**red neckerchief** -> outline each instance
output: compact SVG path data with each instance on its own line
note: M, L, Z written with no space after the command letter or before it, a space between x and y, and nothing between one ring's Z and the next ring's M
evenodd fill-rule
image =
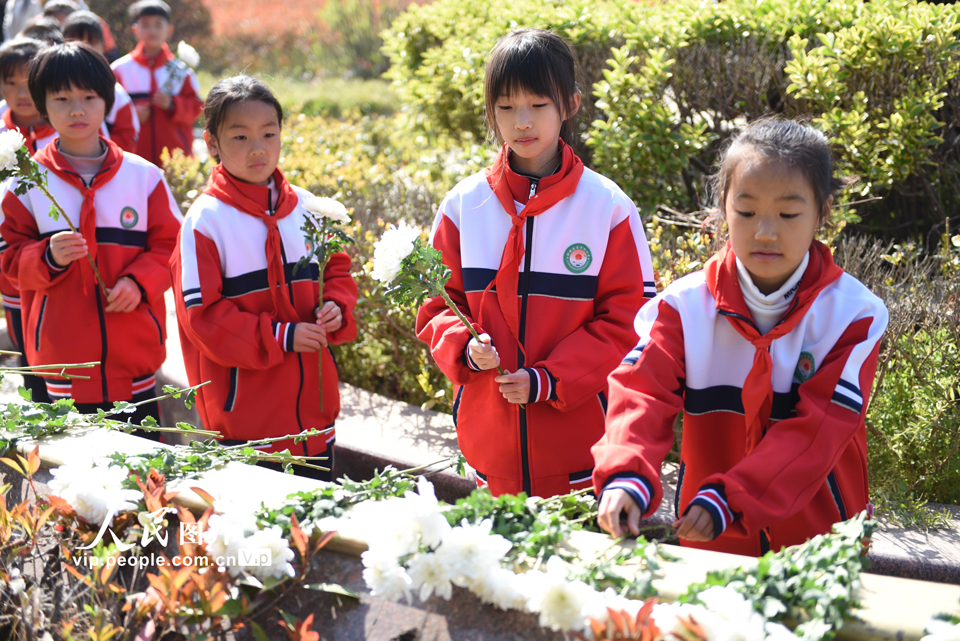
M212 172L205 190L206 193L246 214L261 219L268 229L265 251L268 265L268 285L271 290L274 306L274 318L279 321L296 322L300 319L284 292L286 284L281 238L277 222L291 213L296 208L299 198L278 168L274 171L273 176L279 195L274 214L270 215L267 210L270 195L268 187L250 184L238 180L229 174L221 165L217 165Z
M1 118L7 130L14 130L19 131L24 138L28 148L33 155L39 150L37 144L38 140L44 139L56 133L55 129L47 123L42 124L31 128L22 128L14 123L12 110L8 108L3 114Z
M525 252L523 233L524 224L528 217L539 215L574 193L584 170L584 165L569 146L560 140L562 163L558 172L540 179L534 196L529 199L530 179L515 173L509 166L509 147L504 145L492 165L485 170L488 183L504 209L511 218L512 224L496 276L484 291L484 297L495 284L498 300L507 325L523 351L519 338L519 313L518 288L520 264ZM516 211L515 200L526 204L519 215ZM477 322L482 325L482 310Z
M742 395L746 424L745 455L750 453L759 443L769 422L773 398L772 375L772 359L768 350L772 341L791 332L802 319L808 309L823 289L838 279L844 271L834 263L830 249L818 241L811 244L809 262L790 307L780 322L769 333L761 335L753 322L749 309L745 303L738 279L735 255L729 243L705 264L706 285L715 299L717 309L743 337L756 348L752 367L743 385Z
M174 57L167 44L163 43L161 47L161 51L151 60L144 52L144 45L141 41L130 54L134 61L146 67L150 70L150 88L149 92L151 99L158 89L155 74L155 70L164 66Z
M36 153L34 160L60 178L80 191L83 197L78 229L86 241L90 257L96 262L97 256L95 195L97 190L112 179L120 169L123 159L123 151L114 143L101 137L100 139L107 149L106 157L100 171L92 178L89 188L66 158L60 152L56 143L49 144ZM84 273L82 278L83 290L87 293L87 283L93 276L93 271L88 261L77 261Z

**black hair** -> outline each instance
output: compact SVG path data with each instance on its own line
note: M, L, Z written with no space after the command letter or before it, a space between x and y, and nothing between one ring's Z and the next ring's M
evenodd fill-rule
M829 216L829 199L840 189L854 181L836 177L833 172L833 160L829 141L822 132L801 122L774 117L765 117L751 123L734 136L721 154L718 172L710 178L716 205L724 216L725 203L731 176L746 152L753 152L765 159L781 162L800 171L813 189L819 214L819 223L824 224Z
M47 119L46 100L47 94L75 87L95 91L105 102L105 114L111 112L115 99L116 78L105 57L88 45L81 42L72 42L44 48L30 65L28 82L31 95L38 111L43 117Z
M80 10L80 5L72 0L54 0L44 5L43 12L43 17L53 17L60 14L71 14L76 11Z
M59 22L53 18L44 17L39 19L25 27L18 35L18 37L27 37L42 41L48 45L63 44L65 41L61 31Z
M141 17L148 16L159 16L164 18L167 22L171 22L171 11L169 5L161 0L141 0L131 5L128 10L128 16L131 23L136 23Z
M64 23L62 29L63 36L67 40L77 40L90 42L104 43L104 34L100 18L94 13L87 11L76 11L69 16Z
M561 127L560 136L568 145L572 143L575 130L573 119L567 116L573 96L579 93L577 62L570 45L560 36L552 32L538 29L524 29L514 31L501 39L494 48L486 67L485 88L486 123L499 143L503 143L503 138L496 124L495 106L499 97L512 95L519 90L535 95L548 97L554 102L564 121Z
M0 81L4 81L14 75L19 69L28 67L31 62L45 45L43 42L29 38L18 37L3 43L0 47Z
M282 127L283 119L283 109L278 100L269 88L260 80L244 75L238 75L218 81L207 95L203 112L206 130L213 138L218 139L219 132L223 125L230 106L251 101L261 101L273 107L277 112L278 125ZM219 155L215 155L215 161L220 162Z

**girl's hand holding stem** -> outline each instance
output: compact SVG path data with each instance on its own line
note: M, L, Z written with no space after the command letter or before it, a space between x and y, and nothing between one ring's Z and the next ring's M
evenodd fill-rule
M113 289L109 290L105 312L117 312L128 313L134 311L139 305L142 299L142 293L138 285L131 278L125 277L121 277L117 282Z
M529 399L531 386L529 373L524 369L519 371L498 376L493 380L500 384L499 390L506 400L511 403L523 405L527 403Z
M469 355L475 365L482 370L486 370L493 369L499 366L500 362L499 356L495 347L493 346L489 335L484 333L479 336L479 340L472 337L468 344Z
M326 329L323 325L300 322L295 324L294 333L293 346L294 352L316 352L327 345Z
M80 233L63 231L53 235L50 240L50 249L53 260L59 265L65 267L71 263L86 256L88 252L86 241Z
M329 333L339 330L342 325L342 311L338 305L332 301L325 301L322 307L315 308L316 324L324 327L325 331Z
M714 527L713 518L707 510L699 505L693 505L675 525L678 529L678 536L689 541L701 542L713 540L714 536Z

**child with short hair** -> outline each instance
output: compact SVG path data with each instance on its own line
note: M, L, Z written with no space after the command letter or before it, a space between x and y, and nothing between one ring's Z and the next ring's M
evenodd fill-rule
M482 337L478 342L439 296L428 300L419 310L416 329L442 371L455 385L453 412L461 450L482 484L494 494L525 492L537 496L564 494L589 485L593 463L589 448L603 435L608 376L637 339L631 323L638 309L655 294L654 274L644 232L636 207L614 182L584 167L569 145L575 135L572 120L580 105L574 54L563 38L546 30L526 29L511 33L496 44L486 68L486 116L503 148L491 167L459 183L440 204L430 240L452 272L445 289ZM500 364L507 372L501 377L493 370Z
M35 188L17 196L14 181L2 200L3 219L0 235L8 245L2 256L2 272L23 294L23 323L28 361L35 365L99 361L99 365L84 372L90 379L45 378L52 399L72 398L78 411L91 414L118 401L147 401L155 396L155 372L165 359L164 292L170 285L168 263L180 224L179 211L160 169L99 135L102 121L114 101L115 77L103 56L85 44L71 43L43 49L30 65L29 87L38 111L58 131L58 139L39 151L34 158L48 174L49 189L80 233L72 233L63 219L54 220L49 214L50 202ZM137 425L147 416L160 419L157 401L139 407L129 418ZM109 290L103 297L86 255L93 258Z
M290 185L278 167L283 112L279 102L263 83L245 75L219 81L210 91L204 111L206 127L204 138L212 157L217 160L205 191L188 210L171 263L184 360L190 384L211 383L199 389L197 406L205 429L218 431L233 442L294 435L309 429L333 428L340 409L337 368L328 347L354 340L357 329L352 313L359 293L350 272L351 258L343 252L333 254L323 273L323 306L317 307L319 266L314 262L295 268L308 251L308 241L302 229L309 192ZM299 455L326 456L325 466L333 470L334 432L295 443L291 440L276 442L265 451L289 450ZM297 467L297 473L331 481L331 473ZM319 395L318 357L323 359L323 405Z
M704 269L674 282L638 314L635 322L640 341L610 378L610 405L605 436L592 450L596 459L594 486L600 498L599 526L616 536L638 532L639 519L651 515L662 501L661 464L674 443L673 425L678 412L684 411L681 463L674 509L682 545L754 556L830 532L832 525L868 508L865 414L876 369L880 341L889 317L882 301L835 264L829 248L815 239L817 231L828 222L835 190L843 184L834 177L828 140L819 130L791 121L768 119L752 123L735 136L723 156L715 180L717 203L730 231L728 245L708 261Z
M60 23L56 20L52 18L41 18L25 26L17 35L17 37L28 38L32 38L43 42L48 45L63 44L64 40L63 36L60 30Z
M203 108L198 80L193 70L175 61L167 43L173 32L169 5L161 0L141 0L131 5L128 13L133 27L133 31L139 42L133 52L120 58L112 65L119 81L131 96L141 125L141 129L136 153L162 167L161 154L165 148L172 152L179 148L188 156L192 154L193 124Z
M110 139L117 143L125 151L136 153L138 136L140 131L140 122L130 96L118 81L115 86L115 98L114 105L105 120ZM63 25L63 35L67 42L76 41L86 43L105 56L104 33L100 18L90 11L76 11L67 18Z
M73 13L81 9L78 3L68 0L53 0L44 4L42 16L45 18L51 18L55 20L62 26L67 18Z
M0 117L0 132L15 129L21 133L30 152L34 153L56 138L57 133L41 115L35 106L28 87L28 72L30 63L44 45L41 41L25 38L16 38L0 45L0 90L6 107ZM0 274L0 288L8 333L15 346L21 351L20 365L25 368L28 364L24 343L21 312L23 302L20 292L4 275ZM50 402L42 378L24 374L24 386L31 391L33 400L39 402ZM0 253L6 248L6 244L0 239Z

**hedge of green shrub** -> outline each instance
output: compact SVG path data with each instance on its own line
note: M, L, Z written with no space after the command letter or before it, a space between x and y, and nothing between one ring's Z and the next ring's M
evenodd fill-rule
M518 26L550 27L570 40L581 59L588 108L581 122L584 141L592 152L586 159L595 169L614 178L649 214L659 205L690 212L705 207L705 176L712 172L720 145L745 121L770 113L807 117L827 131L837 148L841 169L861 179L847 200L883 199L858 208L867 229L900 236L924 231L947 215L960 215L960 90L956 78L960 65L960 7L904 0L859 1L805 0L729 0L719 3L683 0L651 4L605 0L491 0L469 3L439 0L432 4L407 10L385 34L385 52L393 62L388 74L401 93L413 127L432 136L474 141L484 138L482 87L483 60L496 40Z

